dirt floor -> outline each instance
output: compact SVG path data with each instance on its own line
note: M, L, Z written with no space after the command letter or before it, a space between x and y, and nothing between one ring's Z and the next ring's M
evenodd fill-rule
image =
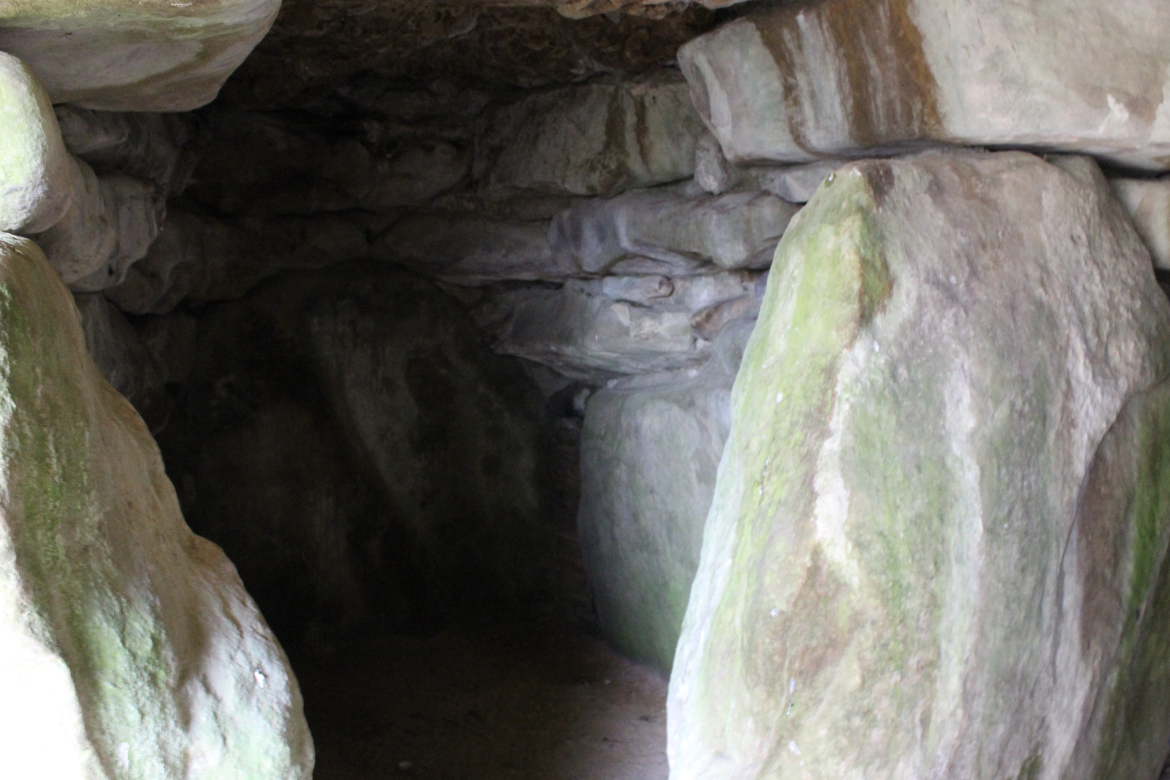
M665 677L619 656L597 640L571 629L529 625L504 628L450 629L433 637L388 637L312 659L294 659L317 752L316 780L364 780L411 777L461 780L665 780L668 774L665 753Z

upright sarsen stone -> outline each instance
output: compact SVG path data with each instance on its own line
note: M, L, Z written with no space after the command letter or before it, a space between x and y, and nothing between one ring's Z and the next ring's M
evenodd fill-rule
M1170 33L1170 5L1156 0L1087 0L1073 6L1060 0L1009 3L998 0L827 0L814 3L784 3L744 16L683 46L678 57L700 113L731 161L797 161L926 143L1036 147L1089 153L1150 170L1170 169L1170 50L1164 45Z
M102 380L86 351L77 310L55 271L32 241L0 234L0 771L5 777L74 780L240 780L309 780L314 755L295 679L280 648L222 551L186 527L151 434L128 402Z
M759 321L732 394L732 423L671 680L669 751L674 780L774 778L1154 778L1170 748L1170 447L1170 310L1154 279L1146 251L1094 163L1078 158L1060 159L1058 167L1026 154L933 153L903 160L850 164L828 179L781 239Z

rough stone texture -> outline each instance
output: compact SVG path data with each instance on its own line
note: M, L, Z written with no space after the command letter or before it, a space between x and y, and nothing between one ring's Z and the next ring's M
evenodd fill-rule
M6 235L0 238L0 283L4 288L0 333L3 344L3 505L0 541L0 697L4 702L0 740L6 774L13 777L92 778L262 778L309 780L314 756L297 686L281 650L221 549L187 529L150 433L132 408L101 379L88 356L72 299L34 243Z
M32 236L68 285L76 291L93 292L121 284L132 264L145 256L157 236L165 214L165 203L159 190L152 183L116 173L98 176L88 164L75 158L71 160L73 198L64 216L49 230Z
M165 197L174 197L184 190L196 158L191 146L196 134L190 115L160 113L94 111L69 105L58 105L54 109L66 148L100 172L114 171L152 182Z
M1170 619L1170 463L1166 447L1170 416L1170 307L1154 280L1145 250L1096 165L1080 157L1052 166L1031 155L956 153L850 165L823 186L782 239L760 317L732 395L732 423L671 681L669 748L673 778L1011 777L1156 778L1170 745Z
M611 199L592 200L572 206L554 219L548 236L554 251L574 257L581 269L589 273L605 272L626 256L649 257L677 267L702 262L728 269L769 267L779 237L799 207L766 192L735 192L720 196L707 195L692 184L678 186L630 191Z
M27 233L41 232L52 226L63 216L72 196L70 163L49 98L31 71L18 59L0 51L0 138L5 139L0 149L0 182L4 183L0 197L0 230Z
M532 93L496 111L478 144L476 164L477 176L493 189L522 189L586 196L610 196L634 187L644 187L691 177L694 172L695 143L703 127L691 104L687 86L677 71L664 70L635 79L614 82L602 81Z
M323 93L356 77L378 76L391 81L429 84L437 80L485 85L529 87L574 82L597 74L636 74L671 64L680 45L712 26L712 13L697 7L656 20L625 15L568 20L542 2L531 7L496 7L470 0L288 0L271 31L229 84L224 93L239 104L266 109L314 104Z
M122 283L103 292L127 314L166 314L185 300L202 303L238 298L267 277L285 270L320 268L365 256L369 250L365 227L358 217L344 213L265 220L222 220L185 210L171 209L156 241L151 245L146 257L131 266Z
M554 535L542 442L542 398L514 361L492 355L456 303L419 278L377 263L284 275L240 300L201 309L195 363L180 404L159 440L191 526L224 545L278 633L312 647L353 632L434 624L456 615L466 616L540 602L551 590Z
M988 0L830 0L813 4L782 4L744 16L681 47L678 60L691 85L695 103L730 160L804 161L828 154L854 154L931 142L956 142L972 145L1012 145L1084 152L1146 169L1170 168L1170 51L1163 45L1170 33L1170 8L1147 0L1087 3L1074 9L1056 0L1020 4Z
M1111 184L1132 218L1139 234L1149 250L1155 266L1170 271L1170 179L1165 178L1157 180L1131 179L1112 179Z
M283 117L250 112L228 112L210 122L210 140L202 152L202 160L195 170L190 196L219 214L262 216L315 213L359 208L374 211L421 205L464 179L470 168L470 155L466 143L453 143L438 139L412 138L380 144L356 133L339 135L334 126L311 127Z
M131 0L95 0L83 3L54 0L3 0L0 4L0 49L24 59L43 83L54 103L72 103L85 108L113 111L181 111L194 109L213 100L224 82L268 30L279 9L281 0L210 0L194 3L142 3Z
M595 600L599 626L607 639L624 653L669 673L701 547L704 526L714 490L716 472L730 424L729 395L736 367L715 359L699 370L654 377L652 382L599 390L589 399L581 441L581 498L577 524L583 556ZM741 339L750 333L751 320L734 335Z
M560 287L506 287L490 290L487 299L472 312L478 324L494 336L496 351L541 363L569 377L600 383L618 375L673 370L697 365L709 358L710 342L695 334L691 319L713 305L754 295L754 276L748 272L725 273L669 279L662 277L608 277L598 280L571 280Z
M167 380L162 367L150 349L127 319L101 294L80 294L75 296L87 350L102 377L131 403L154 432L166 419L168 407L164 386Z
M548 222L515 222L496 220L478 214L461 212L425 211L405 216L373 242L372 251L376 256L404 265L422 274L460 284L477 285L504 280L562 280L579 270L572 262L558 262L548 242Z

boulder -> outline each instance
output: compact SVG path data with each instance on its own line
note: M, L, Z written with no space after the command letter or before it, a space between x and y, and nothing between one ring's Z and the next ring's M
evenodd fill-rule
M74 197L64 216L50 230L32 236L72 290L83 292L93 292L121 284L132 264L144 257L157 236L165 214L165 203L159 190L149 182L116 173L99 176L83 161L75 158L71 160Z
M555 217L549 230L549 242L557 253L571 256L586 273L605 272L621 259L630 256L647 257L683 268L696 262L712 263L723 269L767 268L783 230L799 207L766 192L734 192L714 197L689 185L630 191L611 199L597 199L576 204Z
M1144 247L1095 164L1083 158L1059 160L1059 168L1027 153L933 153L846 166L822 186L782 239L763 307L732 394L732 421L671 679L668 709L671 778L820 778L1157 777L1170 749L1170 531L1170 383L1170 307L1155 281Z
M5 494L0 520L0 719L0 744L7 776L69 778L237 778L309 780L313 767L313 749L296 683L282 650L221 550L186 527L154 441L133 408L103 381L88 356L72 298L34 243L5 235L0 238L0 283L4 290L0 329L5 368L0 391L5 399L0 433Z
M659 276L609 277L593 280L570 280L558 289L545 286L510 286L492 289L472 313L478 325L493 335L495 351L538 362L572 378L600 384L619 375L676 370L700 365L710 357L710 341L695 334L691 318L712 305L753 295L755 275L742 271L669 279Z
M1170 18L1159 3L1148 0L1094 1L1072 10L1056 0L1020 4L986 0L829 0L818 3L781 4L751 12L686 44L679 50L679 63L690 84L695 105L730 160L797 162L828 155L860 155L943 142L973 145L1007 145L1084 152L1147 170L1170 169L1170 50L1163 44L1170 34Z
M694 172L696 141L703 127L691 104L685 83L675 70L666 70L635 79L615 82L601 81L529 94L495 112L479 142L476 163L477 176L491 190L523 189L586 196L613 196L627 189L655 185L691 177Z
M408 139L381 144L334 126L324 130L275 116L250 112L230 112L212 120L209 132L210 139L195 170L191 196L216 213L227 216L266 216L360 209L379 211L423 204L462 181L468 174L471 158L465 146L439 139Z
M30 69L18 59L0 51L0 135L4 140L0 153L0 230L27 233L37 233L48 229L60 219L68 208L73 194L70 161L48 96Z
M191 525L226 548L277 632L311 650L370 631L433 626L453 617L478 617L519 608L534 610L552 593L555 536L542 428L543 399L514 360L493 355L455 301L410 273L375 262L284 274L238 300L199 309L194 364L160 442Z
M54 108L64 142L69 152L88 163L100 172L114 171L151 182L157 187L164 198L178 195L184 190L196 159L191 146L195 133L190 115L162 113L94 111L70 105L59 105Z
M214 0L196 3L141 3L134 0L100 0L79 4L56 0L5 0L0 6L0 49L23 59L43 83L54 103L72 103L82 107L110 111L189 111L212 101L225 81L269 29L279 9L281 0Z
M1112 179L1111 184L1132 218L1139 234L1149 250L1155 266L1170 271L1170 178L1155 179Z
M581 435L581 494L578 517L578 535L600 627L606 638L625 654L669 673L699 556L704 527L715 486L716 472L730 424L729 397L736 366L732 361L712 360L698 371L686 370L602 389L590 396ZM731 337L743 340L750 333L752 320L745 320Z

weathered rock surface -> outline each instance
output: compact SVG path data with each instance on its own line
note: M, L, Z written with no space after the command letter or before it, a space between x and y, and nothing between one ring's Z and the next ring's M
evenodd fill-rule
M283 275L240 300L200 309L196 357L184 396L159 439L191 525L225 546L277 631L308 643L372 629L432 625L451 616L536 604L551 594L554 537L542 439L542 398L515 361L492 355L454 301L414 275L376 263Z
M24 59L45 86L54 103L72 103L85 108L114 111L181 111L194 109L211 101L229 76L267 32L280 7L280 0L217 0L186 4L140 3L129 0L102 0L81 4L52 0L5 0L0 6L0 49Z
M6 294L0 311L5 411L1 428L5 492L0 535L0 697L4 702L0 740L6 773L13 777L116 778L310 778L314 753L296 683L281 650L221 549L192 533L184 523L154 442L136 412L101 379L88 356L72 299L36 246L28 240L0 236L0 281Z
M464 0L285 0L282 12L271 30L229 84L228 96L245 105L269 108L303 106L316 100L321 91L369 75L400 83L430 84L436 80L496 86L530 87L575 82L598 74L637 74L673 64L678 46L711 27L712 13L696 6L657 20L617 14L570 21L542 2L527 8Z
M332 214L264 220L222 220L185 210L172 209L145 258L131 265L121 284L104 290L104 294L128 314L166 314L184 301L209 302L239 298L262 280L286 270L321 268L366 256L369 250L365 225L354 215Z
M465 285L476 285L505 280L561 280L580 270L573 264L555 256L548 239L548 222L521 222L497 220L476 213L435 211L421 211L406 215L373 242L372 251L376 256L408 267L427 276Z
M1142 168L1164 170L1170 166L1170 53L1163 44L1170 33L1170 15L1162 4L1141 0L1089 4L1072 11L1057 1L1010 5L994 0L831 0L814 4L783 4L746 15L681 47L678 57L699 110L731 161L801 161L832 154L857 154L934 142L956 142L971 145L1012 145L1084 152Z
M53 107L66 148L100 172L114 171L152 182L164 197L173 197L184 190L196 159L192 147L195 134L189 114L95 111L67 105Z
M630 191L611 199L596 199L577 204L558 215L550 226L549 241L555 252L573 257L581 269L590 273L607 272L617 261L630 256L648 257L681 268L697 263L713 263L723 269L764 268L770 266L775 247L787 224L799 207L766 192L736 192L713 197L689 185Z
M716 473L730 424L729 397L736 366L713 360L700 370L655 377L652 385L636 384L600 390L589 399L581 440L581 495L577 530L602 632L621 652L669 673L700 552L704 526L714 490ZM750 332L751 320L733 336L745 339Z
M1112 179L1111 184L1132 218L1139 233L1150 252L1155 265L1160 268L1170 270L1170 179L1163 178L1158 180L1134 179Z
M602 81L532 93L496 111L479 143L476 162L477 177L496 190L524 189L584 196L612 196L630 188L651 186L691 177L694 172L695 145L703 126L692 105L686 84L676 70L665 70L634 79L619 81Z
M293 123L286 118L250 112L230 112L211 122L211 140L204 150L189 194L207 207L223 215L262 216L315 213L359 208L374 211L421 205L463 180L469 172L470 154L464 143L457 144L440 139L409 139L382 144L373 143L356 134L337 135L335 128L317 128ZM325 131L334 130L333 139Z
M1080 157L1052 166L1031 155L958 153L854 164L823 186L786 233L732 397L732 423L671 681L669 748L673 778L1010 777L1157 777L1170 745L1170 709L1162 692L1170 682L1170 524L1166 432L1170 424L1170 308L1153 278L1146 252L1096 166Z
M595 280L571 280L560 287L506 287L490 290L487 299L472 312L477 324L493 335L497 353L519 356L545 365L569 377L601 383L618 375L674 370L699 365L709 357L711 342L696 333L691 320L709 308L728 301L754 297L754 273L741 271L670 279L662 276L607 277ZM740 316L754 316L749 305Z
M157 236L165 214L165 203L159 189L152 183L117 173L98 176L87 163L75 158L71 160L73 198L63 217L47 231L32 235L65 282L76 292L93 292L121 284L132 264L145 256Z
M0 51L0 136L5 140L0 149L0 180L4 183L0 196L0 230L27 233L46 231L63 216L72 196L70 161L48 96L31 71L18 59Z

